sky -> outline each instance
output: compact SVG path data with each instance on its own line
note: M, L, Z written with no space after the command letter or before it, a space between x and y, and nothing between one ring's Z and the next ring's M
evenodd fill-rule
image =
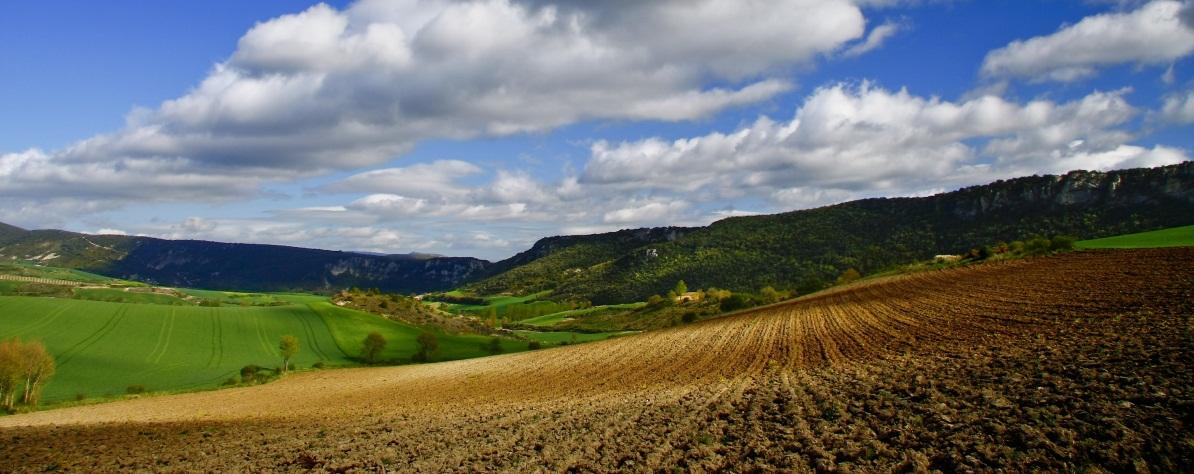
M320 3L305 1L45 1L5 3L0 12L0 221L24 227L389 253L419 252L498 259L514 255L544 236L602 232L634 227L704 225L729 216L784 212L870 197L928 195L1017 176L1167 165L1189 160L1194 147L1194 1L1068 0L656 0L363 0Z

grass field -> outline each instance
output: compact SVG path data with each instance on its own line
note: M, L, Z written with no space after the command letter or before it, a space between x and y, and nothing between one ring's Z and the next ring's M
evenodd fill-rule
M544 331L536 331L516 330L515 333L530 340L535 340L547 344L559 344L563 342L574 343L598 341L607 339L611 337L635 333L634 331L595 333L587 333Z
M639 301L638 303L596 306L588 308L578 309L559 312L522 320L520 323L540 327L549 327L559 323L568 318L576 318L595 313L607 311L613 311L630 310L639 309L647 304Z
M0 274L4 274L81 282L79 283L131 286L146 286L141 283L117 279L95 274L72 269L38 265L21 261L11 260L13 261L0 261Z
M311 303L309 307L322 316L327 323L339 348L345 353L355 355L360 354L364 338L371 332L375 331L383 335L387 341L386 347L380 358L386 360L409 361L418 349L416 339L423 330L357 310L339 307L327 302ZM435 360L454 360L491 355L486 349L491 337L476 335L449 335L438 331L437 336L439 347ZM525 342L508 339L502 339L503 352L515 352L528 349Z
M296 366L307 367L320 360L334 365L351 363L340 350L320 315L304 306L221 308L122 303L51 298L0 296L0 338L18 337L43 341L56 359L58 372L45 388L44 401L51 402L72 399L79 393L91 397L122 394L129 385L142 385L149 390L173 390L214 387L250 363L273 368L280 364L276 343L282 334L293 334L300 339L303 348L293 362Z
M1152 248L1190 246L1194 246L1194 225L1138 233L1076 242L1074 247L1082 249L1118 248Z

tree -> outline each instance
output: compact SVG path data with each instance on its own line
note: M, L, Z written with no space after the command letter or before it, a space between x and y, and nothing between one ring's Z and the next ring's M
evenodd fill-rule
M783 299L783 295L772 287L770 286L766 286L760 290L760 298L764 304L768 304L777 302Z
M0 342L0 396L6 409L12 409L16 401L18 392L20 395L20 401L28 405L36 405L39 400L42 387L55 372L55 361L42 343L35 341L23 342L16 338Z
M492 354L499 354L503 352L503 349L501 345L501 338L494 336L496 337L491 338L488 345L488 351Z
M299 351L299 341L294 335L285 335L280 338L279 347L282 358L282 367L281 372L284 373L288 370L290 361Z
M20 341L16 339L9 339L11 340L0 341L0 399L5 409L10 410L13 408L15 396L21 380L20 365L20 353L19 349Z
M424 331L418 336L416 341L419 347L418 351L414 357L416 361L425 362L430 361L437 351L438 349L438 340L434 333Z
M837 284L844 284L852 282L857 280L861 278L861 274L857 270L853 268L849 268L841 274L837 280Z
M1052 238L1050 242L1050 251L1066 251L1073 250L1075 241L1078 240L1075 237L1063 235L1057 235Z
M688 292L688 288L686 284L683 280L679 280L675 286L674 290L677 295L682 295Z
M386 339L378 332L370 332L365 338L363 342L362 357L366 362L371 364L376 363L387 343Z

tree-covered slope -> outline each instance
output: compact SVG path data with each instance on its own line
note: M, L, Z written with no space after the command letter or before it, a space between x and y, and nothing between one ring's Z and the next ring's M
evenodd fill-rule
M696 229L677 227L622 230L604 234L550 237L539 240L532 248L507 259L493 264L487 271L492 277L467 286L467 290L480 294L492 294L506 292L525 294L556 288L561 276L575 274L597 264L616 258L642 246L673 241Z
M685 280L691 288L715 287L752 291L768 285L780 288L811 289L852 267L866 273L943 253L959 253L978 245L1021 239L1031 235L1069 234L1084 239L1194 223L1194 162L1165 167L1103 172L1076 171L1060 176L1035 176L1001 181L923 198L868 199L808 210L772 215L728 218L703 228L690 230L667 242L645 242L614 257L593 263L593 259L573 259L561 250L539 260L553 259L551 265L539 264L533 282L552 282L556 297L589 299L598 304L640 300L671 289L677 280ZM519 291L525 268L516 268L486 280L485 290ZM601 240L603 236L588 236L589 240Z
M132 279L159 285L261 291L299 290L328 291L354 286L379 288L386 291L410 293L450 289L480 276L490 262L473 258L429 257L410 255L376 255L272 245L246 244L109 235L91 235L55 230L26 231L12 226L0 227L0 258L14 258L34 261L61 267L80 269L118 278Z

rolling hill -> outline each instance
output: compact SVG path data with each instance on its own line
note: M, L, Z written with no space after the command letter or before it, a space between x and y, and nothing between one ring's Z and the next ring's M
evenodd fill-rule
M685 280L691 288L719 287L739 291L756 291L765 286L809 292L820 288L850 267L866 274L944 253L960 253L976 246L1040 235L1066 234L1088 239L1194 223L1194 161L1164 167L1103 172L1076 171L1062 175L1017 178L926 197L866 199L813 209L769 215L726 218L705 227L632 229L602 234L543 238L526 251L496 263L473 258L418 255L378 255L269 245L224 243L107 235L96 236L56 230L29 231L6 225L0 228L0 258L18 258L161 285L261 291L327 291L355 286L412 294L461 287L474 294L530 294L552 289L554 299L587 299L598 305L639 301L671 289L677 280Z
M1190 318L1194 248L1088 251L877 279L842 287L780 305L670 329L577 346L440 364L305 373L263 386L153 398L0 417L0 464L21 471L73 470L468 471L786 471L1179 471L1194 463L1187 426L1192 402Z
M331 291L354 286L380 289L393 292L414 293L452 288L480 276L490 262L472 258L428 256L418 254L378 255L272 245L225 243L189 240L169 240L135 236L107 235L92 235L55 230L25 230L6 225L0 229L0 258L23 259L61 267L75 268L109 276L168 286L255 291Z
M684 279L690 288L718 287L739 291L756 291L765 286L808 292L822 287L850 267L866 274L940 254L964 252L973 247L1041 235L1065 234L1087 239L1194 223L1194 161L1165 167L1104 172L1076 171L1063 175L1018 178L926 197L865 199L831 206L772 215L727 218L701 228L641 230L543 240L532 251L493 265L490 270L510 269L465 287L477 293L519 293L554 290L553 298L589 299L596 305L640 301L653 294L662 294ZM655 239L630 239L637 232Z

